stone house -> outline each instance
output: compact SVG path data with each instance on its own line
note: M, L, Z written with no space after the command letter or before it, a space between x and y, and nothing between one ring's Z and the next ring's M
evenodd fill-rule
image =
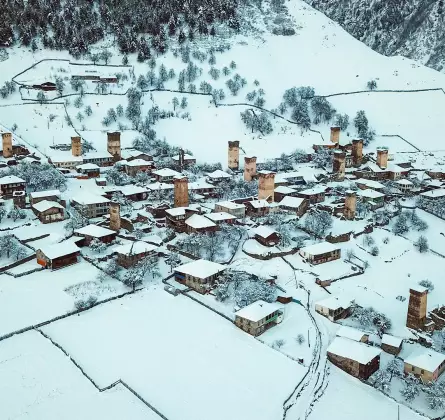
M232 178L232 176L226 172L223 171L218 169L211 173L207 173L207 181L213 184L218 184L224 181L226 181Z
M369 334L365 333L364 332L354 328L347 326L342 326L336 331L336 336L346 338L355 341L364 343L368 343L369 338Z
M385 196L385 194L379 192L373 189L364 189L366 190L361 190L357 192L357 195L361 201L368 204L372 210L375 210L384 206L385 200L384 202Z
M246 214L251 217L261 217L266 215L269 214L270 210L270 205L268 201L266 200L254 200L246 202Z
M65 217L65 210L63 206L57 202L44 200L32 205L31 207L34 213L39 219L43 224L54 222L63 221Z
M61 196L61 192L58 190L45 190L47 191L42 191L32 192L29 194L30 202L31 205L37 204L38 202L46 200L47 201L53 201L57 202L60 201Z
M231 201L222 201L224 202L219 202L215 204L214 212L225 212L230 214L234 216L239 219L243 219L245 217L246 211L246 206L243 204L236 203Z
M278 232L266 226L261 225L252 230L253 235L254 233L254 238L261 244L264 246L270 247L278 245L280 241L280 238Z
M325 188L323 187L316 187L302 191L298 191L297 197L299 197L304 198L308 200L310 204L315 204L323 202L325 199Z
M412 374L421 379L424 383L436 381L445 370L445 355L437 352L431 349L421 348L414 350L412 354L404 360L404 370L405 374Z
M203 215L217 225L226 224L233 224L234 222L237 218L233 215L226 212L215 212L206 214Z
M152 169L154 168L154 164L152 161L148 161L143 159L134 159L123 164L123 167L126 174L132 177L134 177L140 172L144 172L151 173Z
M376 347L369 346L363 343L355 341L342 337L336 337L327 349L327 357L330 362L351 375L357 378L364 380L368 379L371 375L379 369L380 365L380 356L381 350Z
M136 241L134 242L125 244L115 249L117 256L117 264L123 267L128 268L134 265L141 260L149 256L156 254L157 246L141 241Z
M309 206L309 201L305 198L289 196L285 196L279 204L280 209L291 212L296 213L299 217L303 216L306 212Z
M329 298L319 301L315 305L315 311L328 319L332 322L334 322L340 319L344 319L350 316L351 312L351 302L345 299L333 296L330 296Z
M103 167L112 166L114 163L113 159L113 155L107 151L91 151L86 153L82 156L83 158L83 163L86 164L94 164L100 166L98 167Z
M153 156L150 155L144 152L134 149L122 149L121 152L121 158L126 161L129 162L133 160L141 159L147 161L153 161Z
M71 200L71 205L78 208L85 217L90 218L94 218L102 216L109 213L110 200L104 197L90 193L86 192L74 196Z
M178 232L186 232L186 227L185 223L187 219L198 212L198 210L194 210L188 207L177 207L165 210L166 222L166 226L173 229Z
M100 169L98 165L91 163L86 163L76 166L76 168L77 172L88 177L89 178L96 178L100 176Z
M174 275L176 281L194 289L198 292L203 294L210 290L213 286L216 280L221 273L226 270L226 266L213 262L201 259L180 266L175 268Z
M178 172L168 168L165 168L154 171L153 174L158 182L163 183L171 183L173 182L175 177L177 176L181 176L182 175Z
M36 255L37 263L44 267L52 270L61 268L70 265L74 264L78 262L78 258L80 254L80 250L74 242L67 241L47 246L41 248L36 251Z
M185 227L187 233L208 233L217 231L219 229L217 225L212 221L210 219L198 214L194 214L185 220Z
M79 236L84 238L84 240L80 242L81 246L88 246L92 241L96 239L104 243L110 243L116 239L117 233L116 231L96 225L91 224L75 230L74 231L74 235Z
M256 337L260 335L267 330L275 326L282 321L284 312L281 305L277 303L269 303L262 300L259 300L241 309L235 313L235 325L244 331Z
M402 347L403 339L386 334L383 334L382 338L381 345L382 350L389 354L398 355L402 349Z
M293 188L286 186L277 186L279 187L275 187L274 194L274 201L276 202L280 202L286 197L296 197L298 193L298 191Z

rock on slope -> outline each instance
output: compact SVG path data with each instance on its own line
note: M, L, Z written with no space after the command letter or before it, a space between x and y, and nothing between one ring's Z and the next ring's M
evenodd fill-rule
M417 60L437 70L442 70L445 66L445 18L443 0L304 0L309 4L343 26L349 33L375 50L385 55L402 55Z

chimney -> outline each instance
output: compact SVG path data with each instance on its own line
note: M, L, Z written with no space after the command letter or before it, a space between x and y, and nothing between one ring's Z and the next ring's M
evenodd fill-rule
M337 126L332 126L330 129L330 141L333 143L337 144L339 143L341 128Z
M229 141L228 144L228 168L232 170L238 170L239 168L239 141Z
M357 197L355 192L351 190L349 190L345 192L346 196L345 195L345 200L344 217L348 220L352 220L355 218L356 208Z
M72 154L74 157L78 157L81 156L82 152L81 141L81 137L77 136L73 137L71 137L71 146Z
M267 171L259 171L258 174L259 181L259 185L258 200L267 200L273 203L274 199L275 179L275 172Z
M378 149L377 150L377 164L381 169L385 169L387 168L388 154L388 149L386 148L380 148Z
M120 160L121 160L121 138L120 140L121 133L119 132L108 132L107 135L107 150L112 156L113 154L113 160L116 162Z
M110 217L110 221L109 225L111 230L119 231L121 227L120 206L120 204L115 202L111 202L110 205L109 213Z
M174 207L188 207L189 203L188 186L188 179L185 177L178 177L180 176L174 178Z
M353 166L357 167L361 165L363 160L363 139L356 139L352 140L352 160Z
M345 169L346 153L342 151L334 151L333 158L333 173L337 175L336 176L337 181L343 181L345 176Z
M256 164L257 160L257 157L253 156L255 157L245 157L244 160L244 180L247 181L251 181L256 174L257 172Z
M12 145L12 133L2 133L2 137L3 157L5 158L9 158L13 156Z

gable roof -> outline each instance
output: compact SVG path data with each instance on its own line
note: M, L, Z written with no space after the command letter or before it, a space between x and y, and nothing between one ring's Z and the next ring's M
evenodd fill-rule
M363 365L370 363L374 358L380 355L381 349L374 347L369 346L363 343L351 340L347 338L341 337L336 337L327 349L327 352L345 358L356 361Z
M40 249L43 254L51 260L75 253L76 252L80 252L80 250L74 242L70 241L66 241L54 244L42 247Z
M227 267L221 264L202 259L200 259L180 266L175 268L175 271L181 273L190 275L198 278L203 279L207 278L225 270Z
M253 322L257 322L276 311L282 307L279 303L269 303L262 300L257 300L251 304L246 306L235 313L235 315Z
M39 212L43 212L48 210L52 208L55 208L64 209L64 207L58 203L54 201L43 200L31 206Z

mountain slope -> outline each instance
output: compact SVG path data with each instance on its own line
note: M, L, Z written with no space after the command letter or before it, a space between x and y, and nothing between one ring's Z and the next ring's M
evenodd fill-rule
M445 24L443 10L443 0L304 0L309 4L321 11L344 27L349 33L375 50L385 55L403 55L418 60L431 67L441 71L444 67L445 61Z

